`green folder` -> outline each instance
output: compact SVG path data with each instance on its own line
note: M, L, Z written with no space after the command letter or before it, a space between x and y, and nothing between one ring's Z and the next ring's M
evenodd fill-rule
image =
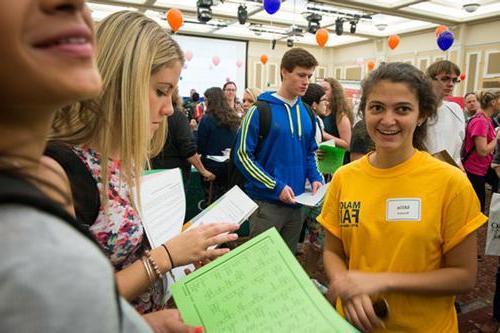
M320 172L326 174L331 174L335 172L339 167L343 165L345 149L338 147L332 146L332 140L319 144L319 149L324 152L323 159L318 161L318 167Z
M342 318L316 288L288 248L274 227L247 242L230 252L182 279L172 286L173 297L186 324L203 327L207 333L242 332L256 333L261 332L342 333L359 332Z

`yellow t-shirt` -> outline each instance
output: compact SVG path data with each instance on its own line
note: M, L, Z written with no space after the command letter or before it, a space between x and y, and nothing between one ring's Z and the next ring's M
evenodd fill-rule
M379 169L370 165L366 156L339 169L334 176L318 220L327 230L342 241L345 253L348 258L348 269L367 272L423 272L439 269L444 255L463 240L469 234L486 222L487 218L480 211L479 202L471 185L465 175L458 169L436 159L424 152L417 151L410 159L395 167L387 169ZM386 329L376 332L457 332L458 328L453 296L439 297L424 296L396 293L381 294L389 304L389 316L385 321Z

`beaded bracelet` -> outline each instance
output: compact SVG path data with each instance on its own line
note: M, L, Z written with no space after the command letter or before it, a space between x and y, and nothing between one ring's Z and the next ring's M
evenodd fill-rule
M147 259L151 265L153 269L153 271L156 275L155 280L160 278L162 274L159 268L159 267L152 257L150 252L151 251L147 250L145 251L145 255Z

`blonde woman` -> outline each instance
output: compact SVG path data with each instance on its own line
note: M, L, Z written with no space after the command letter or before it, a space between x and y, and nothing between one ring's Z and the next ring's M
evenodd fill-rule
M252 105L256 102L257 98L261 93L262 92L260 89L256 88L246 88L244 92L242 103L244 114L246 114Z
M158 24L139 13L129 12L118 12L103 20L97 31L97 63L103 78L103 89L99 97L73 105L59 114L54 123L54 138L71 146L71 150L90 172L98 187L100 204L95 221L89 221L90 231L116 268L116 278L120 293L134 304L139 312L144 313L162 309L164 305L164 286L162 276L173 267L222 255L227 249L206 250L209 246L236 239L237 235L232 233L237 227L224 224L205 226L183 233L159 247L150 250L144 233L138 208L140 201L140 177L150 157L158 153L164 144L166 117L173 113L172 94L177 85L184 60L182 51L178 45ZM76 169L66 168L66 173L70 177L73 195L78 196L83 188L75 178ZM85 215L80 211L81 207L75 206L77 215Z
M326 78L320 83L325 90L329 103L329 107L327 110L327 114L323 119L325 127L324 139L329 140L334 139L336 146L349 149L351 137L351 132L353 121L353 117L352 112L345 98L342 85L335 78Z

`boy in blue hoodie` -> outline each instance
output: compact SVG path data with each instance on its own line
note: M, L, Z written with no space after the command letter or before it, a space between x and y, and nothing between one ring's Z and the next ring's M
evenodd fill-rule
M268 103L271 114L271 122L267 136L263 139L259 137L259 110L254 105L247 113L238 132L234 162L247 180L245 187L246 193L259 204L259 208L250 218L250 236L252 237L272 227L276 227L292 252L295 253L304 218L303 208L295 202L295 196L304 193L306 179L311 183L313 194L322 185L323 179L318 170L314 152L318 149L315 140L315 127L307 110L300 97L305 94L315 68L318 64L313 55L301 48L292 48L283 55L280 68L282 83L277 92L267 92L260 95L257 99Z

